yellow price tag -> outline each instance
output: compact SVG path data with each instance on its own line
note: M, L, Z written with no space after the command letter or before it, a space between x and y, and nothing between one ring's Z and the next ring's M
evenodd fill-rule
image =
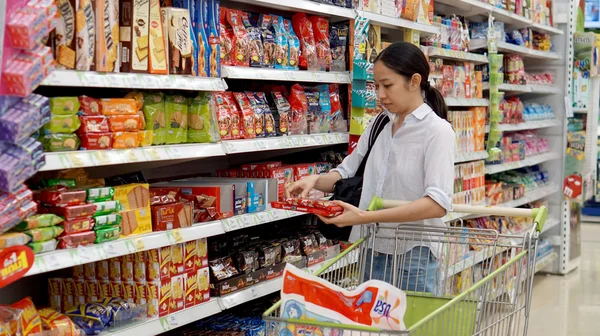
M74 167L82 167L85 165L83 161L79 155L77 154L71 153L67 155L71 163L71 166Z
M131 150L130 150L126 152L127 162L138 162L139 160L138 156L136 155L135 151Z
M142 239L136 239L134 243L137 251L141 251L145 249L145 245Z
M150 149L146 149L146 152L152 161L159 161L161 158L159 154L156 149L148 148Z
M183 238L180 232L180 229L173 229L171 232L172 235L176 243L180 243L183 242Z

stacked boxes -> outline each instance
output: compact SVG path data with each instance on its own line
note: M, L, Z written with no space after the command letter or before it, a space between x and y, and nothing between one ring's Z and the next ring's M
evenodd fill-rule
M149 185L144 183L137 183L118 186L114 187L114 199L120 202L122 210L120 214L122 218L121 227L123 236L135 235L152 232L152 223L149 198Z

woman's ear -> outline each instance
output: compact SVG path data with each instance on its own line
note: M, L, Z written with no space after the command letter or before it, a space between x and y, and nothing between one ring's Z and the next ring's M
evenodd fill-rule
M410 80L409 84L411 91L416 91L416 90L420 91L421 90L420 86L421 86L422 77L420 74L416 73L414 74L413 74Z

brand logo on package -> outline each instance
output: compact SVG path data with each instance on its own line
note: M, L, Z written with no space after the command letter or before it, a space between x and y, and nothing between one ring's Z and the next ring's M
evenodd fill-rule
M28 247L22 246L14 246L5 249L0 252L0 288L4 287L21 278L26 274L33 265L34 259L34 254Z

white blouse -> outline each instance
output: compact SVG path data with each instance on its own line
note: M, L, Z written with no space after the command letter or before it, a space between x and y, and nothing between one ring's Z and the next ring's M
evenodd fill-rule
M365 211L374 195L390 200L414 201L426 196L432 199L449 212L452 208L451 197L453 193L455 148L456 142L455 134L450 124L436 115L429 105L423 104L408 116L396 133L392 137L392 127L394 116L390 113L390 122L386 125L374 144L367 162L363 179L363 186L359 208ZM372 122L360 138L356 148L335 170L344 178L353 177L368 149L369 136L372 128ZM378 239L375 244L375 251L390 254L394 253L395 243L389 239ZM399 247L399 253L403 253L415 246L430 246L434 255L438 255L438 244L418 243L411 242ZM419 221L411 224L418 224L438 226L446 226L441 218ZM360 226L354 226L349 240L353 242L360 238ZM379 235L394 237L394 230L380 230ZM394 227L401 223L386 223L379 226Z

